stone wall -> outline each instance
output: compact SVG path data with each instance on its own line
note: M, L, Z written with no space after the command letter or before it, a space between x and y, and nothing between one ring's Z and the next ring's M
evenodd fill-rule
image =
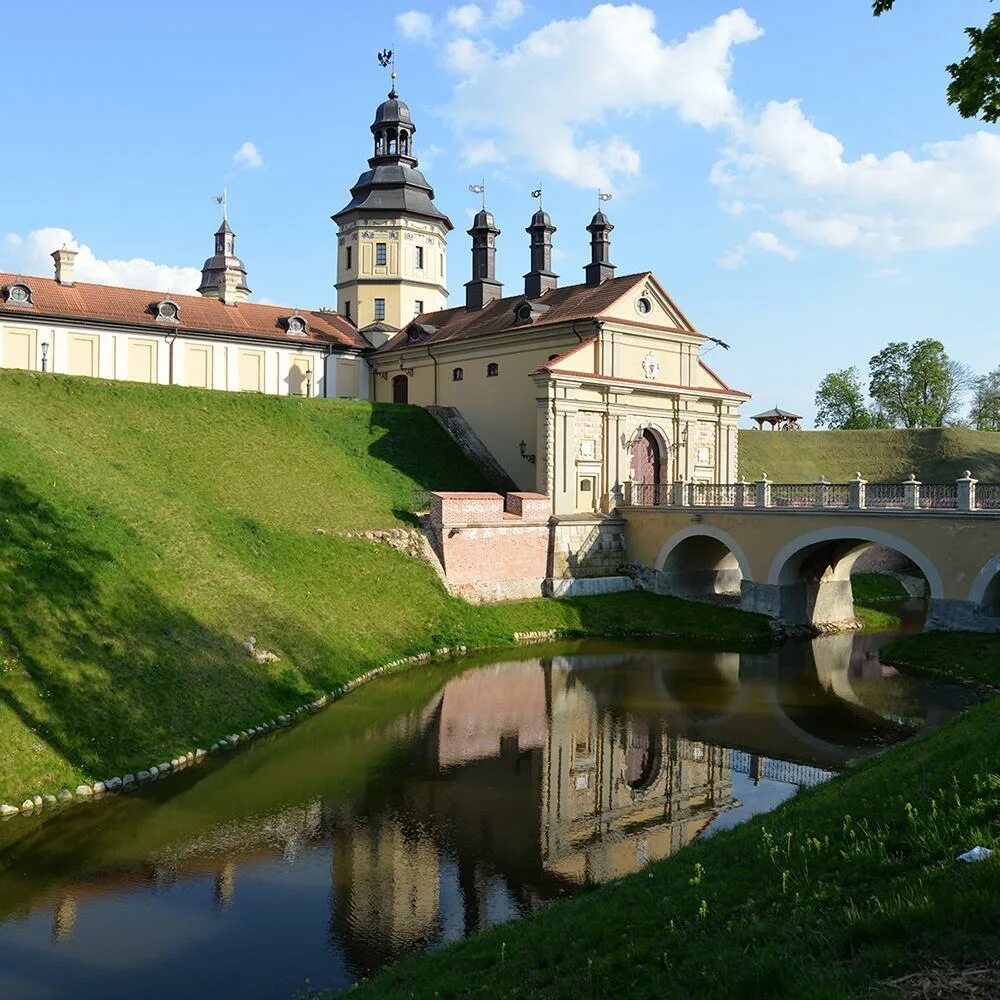
M550 519L551 501L546 495L514 491L504 497L496 493L431 492L428 535L450 592L474 603L552 596L601 593L632 589L632 581L621 572L625 561L625 521L614 517L575 517L558 521Z
M449 592L473 603L541 597L548 564L550 500L542 495L529 493L511 493L505 498L499 494L431 492L429 531L432 545L441 563Z

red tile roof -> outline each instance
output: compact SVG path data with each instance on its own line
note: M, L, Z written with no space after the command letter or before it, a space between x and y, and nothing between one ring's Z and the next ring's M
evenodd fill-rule
M333 312L305 310L247 302L231 307L218 300L195 295L169 295L179 308L179 324L157 321L151 307L168 296L160 292L77 282L74 286L61 285L53 279L0 273L0 287L20 280L31 288L33 304L26 307L0 301L0 317L26 317L39 316L71 320L116 323L161 332L172 329L182 332L232 337L265 338L281 342L365 349L372 346L345 317ZM286 332L280 320L294 314L302 316L307 322L307 335L293 335Z
M526 298L520 294L496 300L482 309L469 310L461 306L433 313L424 313L414 319L413 324L435 328L426 337L422 337L416 344L439 344L472 339L512 330L529 330L553 324L598 317L639 282L651 278L649 271L609 279L598 286L580 284L553 289L530 302L546 307L532 324L516 325L514 321L515 306ZM407 327L378 349L382 352L410 346Z

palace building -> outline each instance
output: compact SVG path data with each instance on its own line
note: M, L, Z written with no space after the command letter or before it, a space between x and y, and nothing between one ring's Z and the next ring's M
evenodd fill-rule
M75 282L73 249L56 249L54 279L0 273L0 366L87 376L285 395L351 398L426 406L495 459L510 486L550 496L554 515L607 511L619 500L626 480L657 486L681 479L731 483L736 476L738 407L749 397L729 385L700 358L706 340L650 271L617 277L611 258L612 224L602 210L590 219L591 257L579 283L561 286L551 264L555 226L540 206L528 224L523 286L506 295L496 276L498 225L484 205L470 228L471 257L463 304L447 308L447 238L453 223L437 206L414 152L415 122L394 86L371 124L373 153L344 207L332 217L339 230L336 269L337 311L298 309L251 303L247 269L235 253L235 237L226 217L215 235L214 253L204 264L198 295L173 295Z

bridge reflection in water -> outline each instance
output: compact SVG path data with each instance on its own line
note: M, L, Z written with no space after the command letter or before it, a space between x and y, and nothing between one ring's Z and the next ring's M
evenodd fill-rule
M213 996L292 992L308 975L316 988L342 986L404 956L539 908L582 884L619 877L675 852L696 837L766 808L845 765L950 715L950 693L904 679L879 664L874 636L833 636L767 653L725 653L592 643L555 647L480 666L441 668L429 695L432 674L385 679L293 730L202 774L190 774L97 809L67 811L44 825L0 828L0 996L17 997L27 985L24 955L32 954L31 983L82 997L120 993L136 973L136 943L155 935L156 949L142 948L143 996L173 996L195 975ZM204 928L201 944L182 928L192 920ZM115 947L94 952L97 931Z

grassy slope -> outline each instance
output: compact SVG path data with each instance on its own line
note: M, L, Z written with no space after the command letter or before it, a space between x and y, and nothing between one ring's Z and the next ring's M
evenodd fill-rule
M930 736L893 749L825 785L803 792L773 813L693 845L642 872L557 904L535 918L513 923L394 968L360 990L360 996L627 997L856 997L902 995L877 985L894 976L927 970L943 959L960 969L1000 962L1000 748L1000 698L995 698ZM900 662L937 661L953 676L1000 680L1000 636L968 637L940 634L903 640L893 646L891 658ZM966 866L955 855L976 843L995 850L990 860Z
M808 431L793 433L748 430L739 432L740 475L749 481L757 480L764 471L775 482L813 482L823 475L833 482L848 482L858 470L870 482L902 482L914 471L919 480L928 483L949 483L962 476L967 468L982 482L1000 482L1000 433L953 429L930 429L926 430L840 431Z
M520 630L564 628L613 633L626 627L730 636L767 634L763 618L640 594L560 602L535 601L478 610L449 597L429 567L383 546L335 536L334 531L404 525L414 489L482 487L479 477L437 425L418 408L288 399L0 372L0 801L10 801L147 766L297 705L372 666L407 653L445 644L498 645ZM241 650L249 634L282 659L260 666Z

